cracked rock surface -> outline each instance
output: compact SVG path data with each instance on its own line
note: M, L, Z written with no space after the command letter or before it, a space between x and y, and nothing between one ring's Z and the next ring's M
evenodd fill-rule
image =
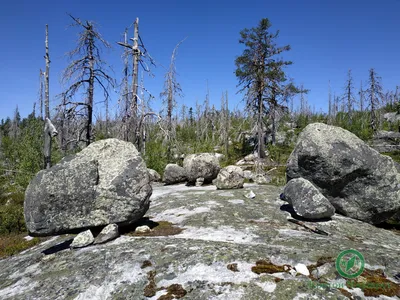
M316 223L306 222L328 232L328 236L316 234L286 220L290 215L287 204L278 198L283 188L267 185L261 186L245 184L242 190L217 191L215 186L187 187L182 184L175 186L154 185L150 208L146 215L153 222L169 222L182 229L179 234L160 236L132 236L124 234L111 242L72 250L67 245L74 236L66 235L53 238L13 257L0 260L0 299L153 299L179 297L186 299L347 299L350 295L357 296L361 299L370 299L358 288L340 287L345 280L335 270L334 261L340 252L347 249L356 249L364 255L366 269L382 269L386 278L396 287L400 283L394 278L400 271L400 234L336 214L330 220ZM295 274L293 267L300 264L306 265L311 275ZM256 194L255 199L247 199L244 195L251 190ZM335 288L318 287L317 283L335 284ZM380 299L397 299L396 296L380 296ZM316 264L324 260L323 264Z

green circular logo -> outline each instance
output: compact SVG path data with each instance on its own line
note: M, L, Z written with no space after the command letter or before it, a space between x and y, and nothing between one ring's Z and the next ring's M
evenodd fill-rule
M355 278L362 274L364 269L365 261L363 256L359 251L352 249L348 249L350 250L345 250L340 253L337 258L335 263L338 273L343 277L350 279Z

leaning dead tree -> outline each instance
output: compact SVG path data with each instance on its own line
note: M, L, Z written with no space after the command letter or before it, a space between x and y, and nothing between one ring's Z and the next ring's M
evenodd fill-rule
M176 95L182 98L182 90L180 84L177 82L176 77L177 75L175 65L175 61L178 48L183 42L187 38L185 38L176 45L173 51L171 56L170 65L168 71L165 75L164 91L160 95L164 100L164 104L166 107L166 111L167 135L165 136L167 145L167 156L169 160L171 157L171 142L174 137L172 122L173 111L176 106Z
M73 60L64 71L62 79L64 83L72 83L62 94L62 107L65 109L68 119L84 117L85 121L83 129L79 131L77 138L78 142L82 141L89 145L93 140L93 120L94 100L95 86L99 86L103 93L105 103L110 99L109 91L110 87L114 87L114 79L106 72L110 69L101 58L101 48L111 48L110 44L102 38L92 21L86 21L84 22L70 15L74 22L71 26L79 26L82 30L79 34L78 44L76 48L69 53L69 57ZM86 94L85 99L79 100L74 100L77 92L83 89ZM84 137L81 136L85 133Z

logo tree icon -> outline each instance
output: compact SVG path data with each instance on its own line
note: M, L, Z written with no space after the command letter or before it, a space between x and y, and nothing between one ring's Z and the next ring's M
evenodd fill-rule
M350 250L345 250L341 252L338 256L336 260L336 268L339 274L343 277L350 279L355 278L362 274L364 269L365 261L363 255L359 251L352 249L348 249Z

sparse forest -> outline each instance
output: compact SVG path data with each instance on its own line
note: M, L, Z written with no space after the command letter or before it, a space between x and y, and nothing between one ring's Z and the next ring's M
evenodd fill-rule
M290 50L290 45L277 46L278 31L271 29L272 25L268 19L263 19L253 28L241 30L237 40L243 47L243 52L232 58L232 65L236 65L236 74L238 81L238 92L242 91L244 109L229 110L229 96L227 92L221 93L220 106L210 105L210 96L208 92L193 107L182 104L176 99L183 98L185 92L180 85L175 63L179 60L179 52L188 50L184 49L185 40L179 41L171 52L170 63L165 74L164 92L157 96L147 89L140 75L150 72L155 62L143 42L139 29L139 18L135 22L135 29L133 39L126 32L124 42L115 43L113 55L120 56L124 66L123 70L111 70L102 58L102 51L111 47L112 43L105 41L95 23L70 16L73 22L71 30L77 30L79 37L75 48L69 52L70 63L63 74L50 73L50 55L61 55L51 52L51 36L47 37L43 50L45 65L39 67L39 97L33 104L32 114L22 118L17 105L14 115L0 121L0 235L19 234L25 232L23 212L24 191L32 178L40 170L57 163L64 157L79 151L94 141L113 137L134 143L146 161L147 167L155 170L161 174L168 163L181 163L184 155L202 152L217 152L223 154L221 165L230 165L252 153L262 161L262 168L267 171L276 168L276 184L283 185L286 160L294 147L297 135L310 123L320 122L345 128L373 146L375 134L382 130L400 132L400 118L392 119L390 113L400 114L400 90L384 90L384 80L373 66L360 84L353 81L351 69L343 77L343 90L331 91L330 82L326 82L326 97L319 102L328 103L328 112L316 111L307 101L308 88L300 84L301 78L289 78L287 72L293 62L285 59L286 52ZM52 95L47 82L58 75L62 75L66 88L60 95ZM119 89L118 110L110 114L109 104L111 88ZM45 143L47 117L56 129L50 136L51 143ZM159 113L151 107L152 98L162 103L162 109ZM122 82L115 82L114 71L123 74ZM58 106L49 107L49 97L57 99ZM399 161L400 155L398 151L386 153ZM101 110L102 114L94 118L95 105ZM8 253L12 253L13 249L0 251L0 257Z

